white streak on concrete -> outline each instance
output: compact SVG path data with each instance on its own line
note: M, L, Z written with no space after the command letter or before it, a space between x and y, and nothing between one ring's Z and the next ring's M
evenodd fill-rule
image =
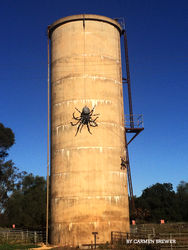
M106 200L110 202L113 200L117 203L122 197L123 197L125 196L117 195L111 195L113 196L107 195L102 195L100 196L87 196L83 197L85 196L81 197L77 196L60 197L56 197L55 199L55 203L57 204L59 200L64 200L65 202L69 202L71 199L71 201L75 200L86 199L102 199Z
M102 59L108 59L118 62L120 62L118 59L107 55L101 55L93 54L89 54L83 53L85 54L81 54L81 56L88 57L100 57ZM92 33L90 32L85 32L88 33Z
M101 147L99 149L101 154L103 152L103 148Z
M95 230L97 228L98 224L98 222L93 222Z
M71 173L65 172L61 172L59 173L55 173L51 175L54 176L60 176L60 177L69 175Z
M68 106L69 106L69 104L73 103L76 107L77 105L78 104L82 103L82 105L86 105L87 103L91 103L92 105L92 107L97 106L99 104L112 104L112 101L111 100L103 99L81 99L79 100L67 100L57 103L54 104L55 107L58 107L63 105L64 104Z
M112 197L110 196L107 197L110 203L111 203L111 201Z
M124 172L120 172L120 178L125 178L126 177L126 173Z
M119 128L124 131L125 127L124 129L124 126L121 126L118 124L110 122L98 122L98 124L103 125L111 126L117 128L117 129ZM72 127L70 123L68 124L60 125L56 126L55 130L56 128L56 135L60 134L59 133L60 128L62 128L63 132L66 128L68 128ZM95 104L93 102L92 106L93 108Z
M114 196L115 201L117 204L118 200L119 202L120 196Z
M71 231L72 227L72 223L69 223L69 231Z
M115 171L111 171L111 173L117 175L121 178L122 178L126 177L126 173L124 172Z
M124 126L120 126L119 124L108 122L98 122L98 124L100 124L112 126L117 128L121 128L123 131L125 129Z
M100 152L104 152L104 150L112 150L119 149L119 147L107 147L91 146L86 147L88 146L83 146L81 147L70 147L67 149L66 148L58 149L55 150L56 153L62 153L62 154L66 152L68 149L69 151L72 150L76 150L95 149L99 150Z
M82 79L90 79L95 81L96 80L109 81L114 83L115 84L123 85L121 84L123 83L119 81L112 78L110 78L102 76L92 75L86 75L88 74L81 76L71 76L56 80L53 82L51 83L56 85L61 84L62 81Z
M55 152L58 153L64 153L65 149L56 149Z
M75 147L76 150L85 149L97 149L101 150L101 147L96 146L90 146L86 147ZM104 149L113 149L116 147L102 147Z
M66 152L68 160L69 162L70 151L68 149Z
M56 126L56 133L58 134L59 133L59 129L62 128L63 132L65 128L66 130L66 128L70 127L71 124L63 124L65 125L60 125Z
M100 196L95 196L96 199L100 199L102 197Z
M55 204L57 204L59 200L59 198L55 198Z

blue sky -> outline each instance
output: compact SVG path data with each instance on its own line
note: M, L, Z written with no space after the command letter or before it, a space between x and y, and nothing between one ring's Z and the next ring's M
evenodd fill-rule
M10 157L19 169L39 175L46 176L47 154L47 40L46 32L47 26L56 20L69 15L86 13L104 15L112 18L125 17L128 40L133 106L134 114L143 113L145 129L130 145L129 149L134 192L138 197L143 189L157 182L171 182L175 189L181 180L188 181L188 136L187 132L188 124L187 112L188 108L187 60L188 56L188 1L181 0L177 1L170 0L147 0L115 0L86 1L40 0L25 1L19 0L1 0L1 13L0 18L1 24L0 57L0 122L9 127L14 131L16 138L16 143L10 151ZM128 103L125 95L125 107Z

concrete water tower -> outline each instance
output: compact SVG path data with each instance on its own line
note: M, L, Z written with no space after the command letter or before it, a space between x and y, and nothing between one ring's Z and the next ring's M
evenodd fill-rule
M122 78L120 38L122 31L121 25L116 21L106 16L88 15L76 15L60 19L49 26L49 38L51 42L51 129L51 195L50 199L51 209L51 244L74 245L90 243L93 239L93 232L97 232L97 241L101 243L110 242L111 231L129 232L129 213L127 179L127 170L121 166L122 158L127 158L126 154Z

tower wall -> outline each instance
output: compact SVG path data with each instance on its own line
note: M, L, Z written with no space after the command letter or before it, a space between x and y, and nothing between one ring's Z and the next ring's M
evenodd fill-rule
M124 124L121 61L120 38L121 28L117 22L109 18L95 15L78 15L60 19L50 26L51 52L51 165L51 240L52 244L71 245L77 245L93 241L92 232L98 232L97 242L103 243L110 241L111 231L129 232L129 213L126 170L121 170L121 157L125 157ZM84 106L94 110L93 114L100 114L91 118L100 117L96 120L98 127L90 127L91 135L88 130L85 124L82 130L75 136L78 126L72 126L70 122L77 123L73 118L74 111L77 118L81 115L75 108L81 112Z

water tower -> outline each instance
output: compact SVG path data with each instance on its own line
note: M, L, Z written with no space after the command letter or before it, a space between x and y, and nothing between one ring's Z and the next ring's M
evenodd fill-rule
M129 212L127 178L128 160L126 136L126 132L133 132L134 124L132 113L129 131L125 129L123 99L123 89L120 38L124 31L121 25L117 21L107 17L87 14L88 15L77 15L59 19L48 27L51 54L50 58L51 120L51 193L50 199L51 215L51 222L50 227L51 243L59 245L70 245L87 244L93 241L93 233L97 232L97 243L111 242L111 231L129 232ZM126 82L130 81L127 73Z

